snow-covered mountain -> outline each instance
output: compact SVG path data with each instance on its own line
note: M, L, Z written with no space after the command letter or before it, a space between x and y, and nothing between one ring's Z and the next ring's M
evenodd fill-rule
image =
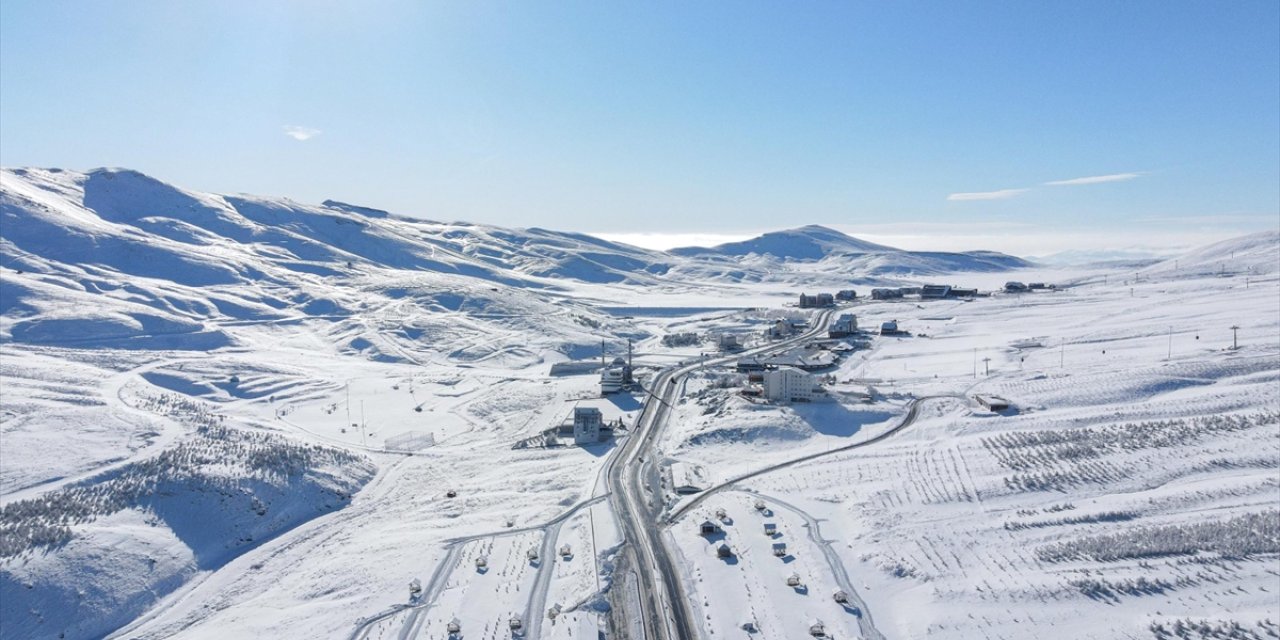
M420 220L332 200L312 206L281 198L200 193L173 186L132 170L100 169L82 173L55 169L5 169L0 175L0 246L4 267L27 275L0 282L0 339L46 344L124 339L131 347L207 349L234 344L225 322L323 318L342 320L404 303L486 317L520 312L544 327L543 336L571 336L584 326L577 322L553 330L569 298L556 295L569 282L637 285L812 280L814 272L832 284L871 278L1019 268L1027 263L1004 254L907 252L864 242L824 227L810 226L715 248L656 252L575 233ZM395 348L359 334L351 340L372 357L394 357ZM577 317L599 316L583 307ZM386 276L395 274L399 284L388 286ZM608 326L608 319L597 317L590 323Z
M799 228L767 233L748 240L727 243L711 247L687 247L674 249L670 252L677 255L696 256L705 255L742 257L752 254L773 256L780 259L801 260L818 260L833 254L850 254L895 252L900 250L854 238L835 230L818 225L810 225Z
M792 308L795 290L915 281L955 272L957 284L995 288L1023 261L1002 254L909 252L862 242L817 226L708 250L650 251L572 233L419 220L333 200L310 206L285 199L194 193L128 170L0 172L0 638L438 637L455 616L469 631L504 629L521 614L536 638L597 637L623 542L600 483L619 446L526 447L582 404L634 425L644 395L599 396L596 375L555 375L549 364L617 355L634 345L639 380L705 356L710 339L733 334L758 347L778 320L812 321L823 313ZM787 637L820 617L833 635L850 638L870 615L889 637L1053 636L1134 637L1195 617L1274 628L1275 515L1276 293L1280 235L1271 231L1201 248L1141 273L1037 269L1012 278L1067 284L1050 291L931 302L858 300L853 308L864 327L899 321L912 334L867 337L826 376L824 399L791 406L742 395L745 377L713 364L690 376L652 453L659 467L679 458L720 481L772 464L864 445L720 492L671 528L676 560L702 578L685 585L705 627L722 636L752 611L764 637ZM742 562L725 563L690 525L723 504L748 527L731 531ZM765 493L791 559L778 562L745 489ZM999 394L1019 409L994 415L968 399L975 392ZM859 584L865 618L825 595ZM802 575L814 598L785 585L792 571Z
M749 240L727 243L708 248L688 247L673 249L671 254L708 260L752 264L771 263L791 264L816 262L823 270L854 276L932 275L962 271L970 272L997 271L1025 268L1031 264L1023 259L993 251L949 252L928 252L908 251L865 241L819 225L810 225L794 229L767 233Z
M1250 274L1263 275L1280 272L1280 230L1268 230L1228 239L1200 247L1150 266L1142 271L1147 274L1188 273Z

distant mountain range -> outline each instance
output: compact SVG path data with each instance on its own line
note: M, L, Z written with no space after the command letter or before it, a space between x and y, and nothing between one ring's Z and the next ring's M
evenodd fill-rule
M810 225L799 228L767 233L749 240L727 243L708 248L700 247L687 247L672 249L670 253L683 256L722 256L739 257L752 254L768 255L787 260L820 260L832 255L900 252L900 250L858 239L829 228L817 225Z
M825 266L825 270L854 277L934 275L952 272L982 272L1012 270L1026 267L1033 264L1020 258L992 251L938 252L909 251L865 241L819 225L809 225L800 228L767 233L748 240L723 244L713 247L687 247L670 250L673 255L706 260L724 260L739 261L753 257L785 263L810 262Z
M1021 259L993 252L947 253L907 251L863 241L824 227L812 225L709 248L688 247L665 252L648 250L583 234L537 229L511 229L465 223L440 223L331 200L312 206L281 198L198 193L176 187L127 169L98 169L83 173L53 169L5 169L0 186L6 227L2 237L12 250L7 260L37 270L42 262L97 266L138 276L178 276L193 284L229 283L248 276L284 271L325 275L343 273L348 264L455 274L517 286L552 288L558 278L597 283L651 284L659 281L767 279L779 273L779 264L826 261L834 272L856 276L947 273L952 271L1016 269L1029 264Z
M808 226L714 247L653 251L577 233L422 220L332 200L314 206L281 198L211 194L186 190L129 170L2 169L0 183L0 342L141 349L208 350L245 344L239 327L307 322L320 325L339 350L378 360L403 360L429 336L450 336L430 344L433 356L466 363L494 358L519 365L541 361L540 350L557 350L573 357L598 351L602 335L622 345L635 328L588 303L576 288L600 284L690 292L764 282L781 291L815 290L934 280L956 272L1003 272L1030 266L1026 260L995 252L912 252L866 242L824 227ZM1222 243L1146 267L1148 272L1232 271L1265 272L1276 269L1277 235L1272 231ZM491 340L494 333L509 333L513 325L539 343L512 346Z

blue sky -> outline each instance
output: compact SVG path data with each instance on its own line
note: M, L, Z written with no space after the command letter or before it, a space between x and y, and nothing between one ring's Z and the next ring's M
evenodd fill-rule
M0 162L7 166L130 167L191 189L287 196L305 202L333 198L427 218L598 232L659 244L694 234L719 238L815 222L930 249L963 240L1026 255L1059 245L1173 244L1280 226L1280 4L1272 0L1220 2L926 2L472 3L275 1L271 2L5 2L0 3Z

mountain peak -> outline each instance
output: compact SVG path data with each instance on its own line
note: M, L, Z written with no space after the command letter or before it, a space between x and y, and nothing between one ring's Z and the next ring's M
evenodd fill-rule
M821 225L807 225L798 228L769 232L745 241L727 243L711 247L685 247L671 250L672 254L689 256L698 255L742 256L750 254L769 255L782 259L801 260L819 260L828 255L894 252L899 251L894 248L865 241Z

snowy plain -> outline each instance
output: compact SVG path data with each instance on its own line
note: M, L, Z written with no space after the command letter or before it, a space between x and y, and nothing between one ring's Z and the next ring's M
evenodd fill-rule
M467 638L509 638L517 616L523 637L582 638L605 630L620 539L601 481L617 442L580 447L522 447L587 405L629 425L643 404L643 391L600 398L595 375L551 376L552 364L623 356L631 339L641 384L659 369L715 352L713 343L665 347L664 335L733 333L755 346L777 318L813 318L792 306L798 292L941 282L995 292L1008 280L1054 282L1056 289L965 300L856 302L847 309L867 329L895 319L909 336L868 336L827 375L826 400L781 406L742 396L743 376L724 368L695 373L659 441L660 457L698 463L715 487L699 498L669 495L669 539L678 552L704 637L796 637L820 619L832 637L860 637L869 625L887 638L1170 637L1197 624L1194 637L1261 638L1280 635L1280 234L1257 234L1138 269L1040 268L997 254L933 256L862 246L807 227L759 245L797 256L651 252L575 234L419 221L330 201L317 207L278 199L193 193L129 171L5 170L0 177L0 502L5 514L0 577L0 638L442 637L455 619ZM738 553L727 563L693 527L718 507L733 517L724 535ZM1006 397L1015 408L995 414L975 404L976 393ZM423 433L435 444L413 451L394 444ZM834 602L833 592L851 589L866 609ZM815 458L735 482L735 478L807 456ZM777 539L762 534L764 517L779 526Z

